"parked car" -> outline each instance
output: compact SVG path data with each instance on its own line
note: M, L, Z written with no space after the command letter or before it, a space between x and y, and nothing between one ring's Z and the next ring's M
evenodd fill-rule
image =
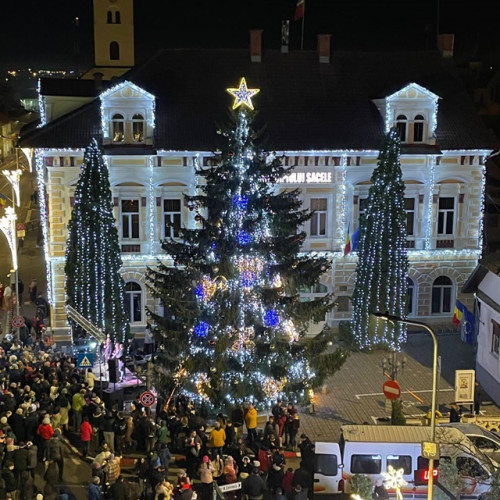
M500 463L500 437L498 434L488 430L474 423L463 423L449 423L439 424L442 426L456 428L466 435L477 448L483 453L494 460Z

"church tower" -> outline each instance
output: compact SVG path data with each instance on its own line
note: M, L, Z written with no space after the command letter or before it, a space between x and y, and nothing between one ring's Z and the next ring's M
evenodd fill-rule
M106 80L120 76L135 65L134 42L133 0L93 0L94 28L94 51L95 67L83 74L82 79L99 78Z

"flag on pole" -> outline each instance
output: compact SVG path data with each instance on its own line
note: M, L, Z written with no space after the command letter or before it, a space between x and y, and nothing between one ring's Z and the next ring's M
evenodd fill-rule
M453 318L452 320L453 324L458 325L461 323L463 317L464 311L465 306L458 300L457 300L455 305Z
M296 5L295 13L294 16L294 20L298 20L303 18L305 14L305 0L297 0Z
M351 249L351 245L350 234L349 230L350 226L348 224L348 226L345 243L344 252L344 256L345 256L350 253Z
M359 227L358 227L351 237L351 251L357 251L359 242L360 231Z
M475 322L475 315L464 306L464 313L463 320L464 318L465 339L466 343L470 345L474 345Z

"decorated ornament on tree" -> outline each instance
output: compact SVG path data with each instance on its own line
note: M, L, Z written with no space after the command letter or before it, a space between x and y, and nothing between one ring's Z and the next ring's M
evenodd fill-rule
M276 327L279 323L279 317L278 313L274 310L270 309L272 310L265 311L267 312L264 315L264 324L268 327Z
M201 338L205 338L208 334L210 327L210 326L207 322L201 321L193 328L193 333L196 337Z

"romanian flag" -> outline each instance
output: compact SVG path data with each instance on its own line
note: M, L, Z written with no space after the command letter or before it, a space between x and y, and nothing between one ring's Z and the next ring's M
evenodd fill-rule
M305 0L297 0L295 12L294 16L294 20L298 20L304 17L305 13Z
M454 311L453 319L452 320L453 324L458 325L461 323L463 317L465 306L458 300L457 299Z
M348 227L346 237L345 245L344 250L344 256L345 256L351 252L351 241L350 237L349 226Z

